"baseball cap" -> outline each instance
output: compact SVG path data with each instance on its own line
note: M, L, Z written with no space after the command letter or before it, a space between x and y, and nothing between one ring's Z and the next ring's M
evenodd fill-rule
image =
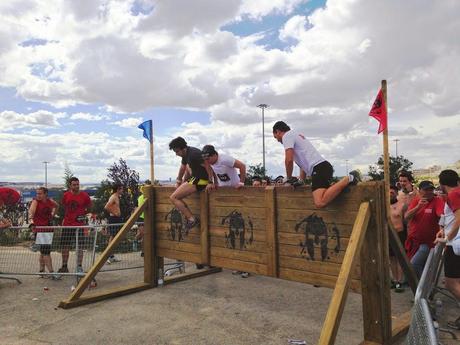
M435 188L434 184L430 181L424 180L419 183L419 189L424 189L422 190L431 189L435 189Z
M202 150L202 158L206 159L207 158L210 156L217 154L217 152L214 147L213 145L205 145Z

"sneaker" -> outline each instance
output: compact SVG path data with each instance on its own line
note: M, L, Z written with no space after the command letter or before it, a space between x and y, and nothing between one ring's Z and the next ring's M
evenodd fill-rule
M244 272L241 271L238 271L234 270L236 271L232 271L232 275L240 275Z
M405 290L402 285L401 283L397 282L395 285L394 291L397 293L401 293L405 291Z
M52 274L51 277L51 279L57 281L57 280L61 280L62 277L60 275L56 274ZM52 271L51 273L53 273Z
M289 184L295 188L296 188L303 185L303 182L296 177L292 177L290 178L285 182L288 184Z
M393 280L391 280L391 283L390 288L393 289L396 287L397 282Z
M61 267L58 271L58 273L69 273L68 267L66 266Z
M241 272L240 276L243 278L248 278L250 274L248 273L250 272Z
M114 256L110 258L110 261L113 263L118 262L122 261Z
M362 181L361 175L359 171L355 170L353 170L349 172L349 175L353 176L353 180L349 182L349 185L353 185L353 186L358 184L358 183Z
M84 271L82 267L83 266L77 266L76 271L76 273L81 273L79 274L84 273Z
M191 230L194 227L199 225L200 223L200 221L199 217L195 217L193 221L191 221L187 220L185 225L185 229L187 232Z
M112 262L111 258L109 258L106 262L106 264L110 265Z
M460 317L458 318L457 319L453 321L449 321L447 324L448 327L456 330L460 330Z
M44 274L42 274L46 272L43 270L41 270L39 271L40 275L39 273L39 278L43 278L44 279L48 278L48 276Z

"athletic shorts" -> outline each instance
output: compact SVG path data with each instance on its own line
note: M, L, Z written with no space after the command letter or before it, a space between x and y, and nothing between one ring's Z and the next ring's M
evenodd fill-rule
M84 238L84 232L82 228L63 228L61 234L60 245L67 248L76 246L76 233L78 230L78 245L80 249L83 248L85 236Z
M333 174L333 168L331 164L327 161L323 161L315 166L312 173L312 191L323 188L325 189L329 188L332 182Z
M47 244L41 244L40 247L40 254L42 255L46 255L44 256L50 255L51 251L51 245Z
M405 242L407 238L407 233L405 229L401 230L402 231L397 232L398 236L404 250L404 248ZM391 244L389 247L389 255L392 257L396 256L395 255L392 249Z
M118 232L121 229L122 225L118 225L112 226L109 225L107 228L108 232L110 236L115 236ZM118 224L123 223L123 219L120 217L113 216L109 216L108 219L108 224Z
M199 179L195 177L191 177L188 181L189 184L191 185L195 185L197 189L197 191L201 191L204 190L209 182L207 179Z
M444 260L444 271L445 277L452 278L460 278L460 256L456 255L453 251L453 247L449 245L445 247Z

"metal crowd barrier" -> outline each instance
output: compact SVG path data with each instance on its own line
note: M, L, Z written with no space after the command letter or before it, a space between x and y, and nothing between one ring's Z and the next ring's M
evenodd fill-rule
M115 234L124 224L93 224L82 226L49 226L37 227L38 232L34 234L28 226L12 227L0 231L0 278L13 279L20 282L15 276L34 275L59 279L65 276L71 276L78 279L82 277L108 245L110 236ZM138 232L138 227L144 225L138 222L119 244L110 258L99 272L105 272L144 268L144 261L142 247L142 233ZM46 255L49 251L54 272L40 272L39 261L42 252ZM165 275L173 274L176 270L181 273L185 271L185 266L183 262L165 263ZM62 270L63 264L63 258L68 250L67 272Z

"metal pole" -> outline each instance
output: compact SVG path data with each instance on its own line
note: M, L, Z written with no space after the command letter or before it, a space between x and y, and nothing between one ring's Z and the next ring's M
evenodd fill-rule
M346 164L346 175L348 175L348 161L350 160L347 159L345 160Z
M259 104L258 107L262 109L262 136L263 160L263 164L264 174L266 174L265 155L265 141L264 122L264 109L270 106L267 104Z
M401 140L397 139L392 140L395 142L395 147L396 145L395 149L396 157L398 157L398 142Z
M51 162L46 161L43 161L43 163L45 166L45 188L47 188L47 165Z

